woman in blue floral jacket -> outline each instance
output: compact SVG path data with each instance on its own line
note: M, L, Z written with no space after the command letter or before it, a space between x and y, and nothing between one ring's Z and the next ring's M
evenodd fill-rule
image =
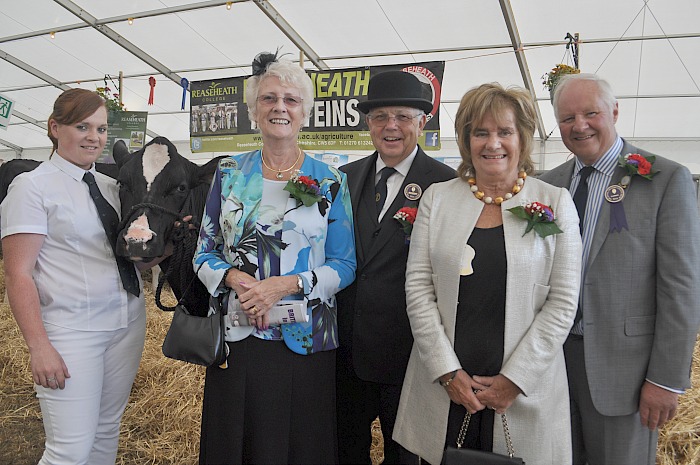
M336 463L335 404L335 350L338 345L335 294L354 280L356 268L351 204L344 173L304 154L297 144L298 131L308 121L313 101L312 83L302 68L271 54L260 54L253 63L254 74L247 82L246 91L250 120L255 122L262 133L263 149L220 160L206 204L193 266L213 297L230 290L224 304L229 306L226 331L229 353L227 367L208 367L205 384L200 450L200 464L269 463ZM280 299L303 301L309 322L275 324L268 313Z

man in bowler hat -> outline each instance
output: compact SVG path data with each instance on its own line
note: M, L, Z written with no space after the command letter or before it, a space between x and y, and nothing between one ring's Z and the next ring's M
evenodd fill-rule
M371 424L379 415L384 442L384 464L403 463L408 454L392 437L404 376L413 341L406 310L405 293L405 275L410 239L394 216L403 207L417 207L421 194L433 183L455 178L454 170L426 155L417 143L433 106L432 102L423 97L420 80L408 72L390 70L370 78L367 100L357 106L365 115L375 150L372 155L340 167L347 175L353 209L357 260L356 281L337 295L340 346L337 353L337 410L339 462L343 464L370 464Z

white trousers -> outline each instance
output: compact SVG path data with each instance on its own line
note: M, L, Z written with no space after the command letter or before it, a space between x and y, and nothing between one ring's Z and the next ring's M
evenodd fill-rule
M126 328L113 331L77 331L45 324L50 341L63 358L71 377L65 380L65 390L45 388L39 385L35 385L42 413L46 436L45 451L38 465L114 465L118 446L120 421L127 402L142 354L145 338L146 315L143 313Z

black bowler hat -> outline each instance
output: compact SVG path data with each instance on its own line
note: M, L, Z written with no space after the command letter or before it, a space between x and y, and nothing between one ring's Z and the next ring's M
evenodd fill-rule
M399 71L389 71L376 75L370 79L368 89L368 99L358 104L359 110L366 114L373 109L378 107L395 106L404 106L419 109L426 113L430 113L433 107L432 101L423 98L422 86L418 78L409 72Z

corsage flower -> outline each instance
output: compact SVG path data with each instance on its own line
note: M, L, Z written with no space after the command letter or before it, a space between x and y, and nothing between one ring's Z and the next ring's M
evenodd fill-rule
M412 232L413 225L415 221L417 213L417 208L413 207L403 207L394 214L393 218L397 220L401 225L405 234L408 236L410 236Z
M507 210L518 217L527 221L527 225L523 236L534 229L537 234L544 238L550 235L564 232L557 226L554 213L551 207L538 202L534 202L521 206L510 208Z
M638 175L649 180L659 172L657 171L652 171L652 166L655 161L655 156L651 156L645 157L636 153L631 153L633 154L620 155L618 165L623 168L626 169L629 175Z
M321 202L324 197L321 193L318 181L307 176L302 176L300 171L298 169L291 177L284 188L284 190L289 192L291 196L298 200L306 207L312 206L313 204Z

